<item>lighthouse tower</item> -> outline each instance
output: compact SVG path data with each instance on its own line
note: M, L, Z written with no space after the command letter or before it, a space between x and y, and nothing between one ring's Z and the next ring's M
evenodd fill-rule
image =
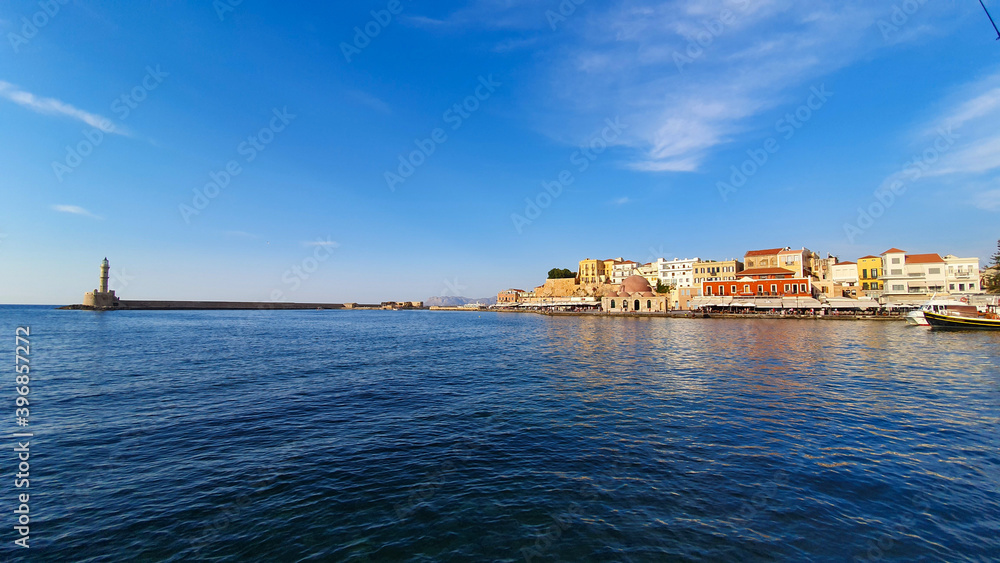
M109 290L109 272L110 268L108 259L105 257L100 266L99 288L85 294L83 305L92 308L101 310L106 309L113 309L119 306L119 299L113 290Z
M101 264L100 271L100 279L99 292L104 293L108 293L109 267L109 262L106 256Z

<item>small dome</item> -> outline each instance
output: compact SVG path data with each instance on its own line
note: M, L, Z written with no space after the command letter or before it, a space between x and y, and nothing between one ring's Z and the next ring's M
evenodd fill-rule
M652 287L645 277L638 275L631 275L623 281L619 295L622 296L627 296L636 293L643 293L645 292L652 293Z

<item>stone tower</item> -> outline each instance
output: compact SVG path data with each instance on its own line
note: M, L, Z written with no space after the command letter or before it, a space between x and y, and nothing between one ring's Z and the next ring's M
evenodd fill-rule
M105 257L101 264L100 269L99 288L85 294L83 306L97 309L113 309L119 307L119 300L114 291L109 291L108 285L110 268L108 259Z
M99 292L104 293L108 293L109 266L109 262L106 256L101 264L100 271L100 279Z

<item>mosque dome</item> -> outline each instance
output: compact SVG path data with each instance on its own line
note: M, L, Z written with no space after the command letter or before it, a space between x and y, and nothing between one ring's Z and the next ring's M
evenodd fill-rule
M653 292L651 285L645 277L638 275L632 275L625 279L622 284L619 296L628 296L637 293L647 293L652 294Z

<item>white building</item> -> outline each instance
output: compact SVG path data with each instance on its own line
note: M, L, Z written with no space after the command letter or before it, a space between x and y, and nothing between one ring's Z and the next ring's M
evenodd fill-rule
M856 286L859 282L858 267L856 262L840 262L830 266L831 280L836 283L839 283L843 285Z
M937 293L945 293L947 285L946 266L945 260L935 253L929 254L907 254L901 250L894 248L882 253L883 269L879 280L883 282L883 296L888 297L913 296L918 297L927 296Z
M984 288L980 286L981 275L979 262L979 258L960 258L949 254L943 258L947 268L946 273L947 289L949 293L970 294L980 294L985 292Z
M693 286L694 282L694 264L701 262L700 258L686 259L675 259L668 261L660 257L655 263L658 278L664 285L673 285L678 288L689 288Z
M611 276L611 283L616 284L622 284L629 276L638 274L638 271L640 264L636 262L627 260L621 260L615 262L612 267Z

